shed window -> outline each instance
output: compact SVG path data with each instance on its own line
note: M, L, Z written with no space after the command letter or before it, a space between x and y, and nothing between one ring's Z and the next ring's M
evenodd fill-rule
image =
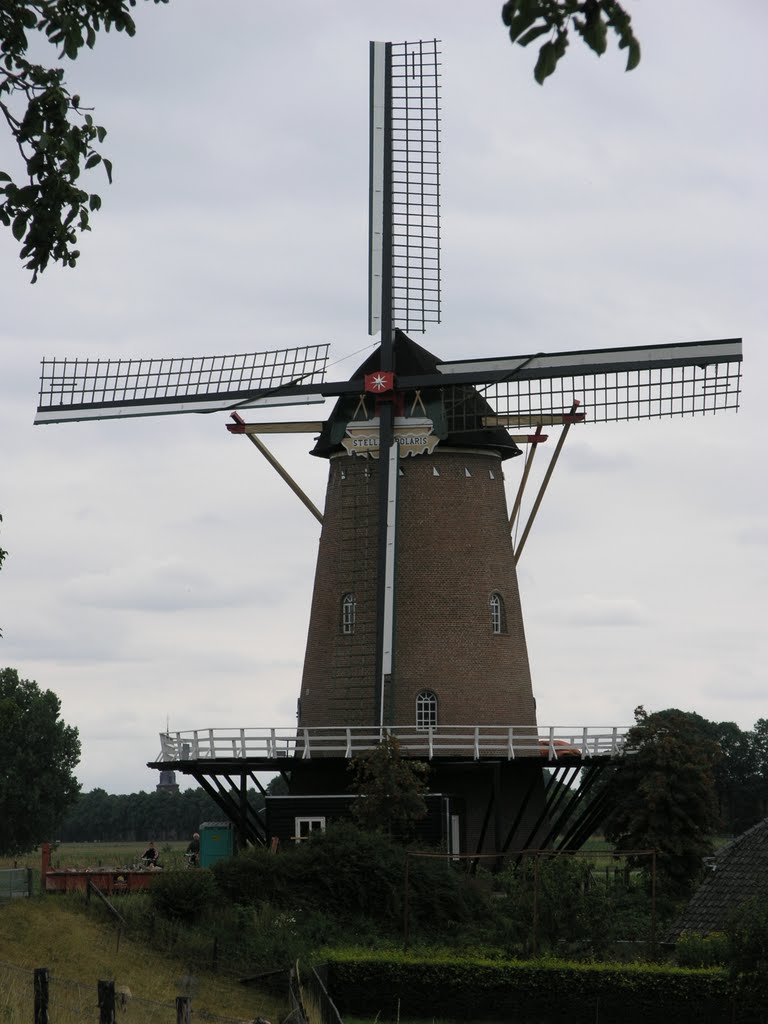
M295 817L295 833L293 838L296 842L300 842L309 838L313 832L324 832L326 828L326 817Z
M434 692L427 690L423 690L417 695L416 702L416 725L417 731L426 731L437 726L437 698Z
M493 634L501 634L507 632L505 609L503 599L499 593L494 592L491 596L489 600L492 630Z
M342 634L350 634L354 633L356 612L356 598L354 593L344 593L342 601L341 618Z

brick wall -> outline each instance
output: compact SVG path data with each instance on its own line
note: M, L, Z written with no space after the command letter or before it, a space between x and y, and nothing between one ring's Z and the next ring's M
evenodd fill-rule
M405 725L415 722L415 696L426 687L438 696L438 724L504 724L535 725L535 711L516 575L512 554L500 458L490 451L438 449L433 454L400 459L396 548L396 642L392 684L385 696L386 718L390 724ZM344 455L331 458L323 529L320 542L301 693L301 725L377 725L378 709L375 705L376 564L378 462ZM494 592L502 597L506 619L504 633L493 634L489 601ZM342 632L342 602L345 592L356 595L354 632Z

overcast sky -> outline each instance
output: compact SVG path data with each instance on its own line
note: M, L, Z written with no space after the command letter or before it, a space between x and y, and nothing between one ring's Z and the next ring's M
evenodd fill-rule
M652 710L675 706L748 728L768 713L766 602L768 533L764 425L768 371L766 348L766 109L768 5L758 0L653 0L627 0L644 53L639 69L626 75L616 47L599 60L577 40L543 89L532 80L535 52L511 45L499 18L500 0L324 1L176 0L165 7L139 4L137 37L105 36L71 68L70 83L110 132L103 148L116 166L112 188L94 171L87 185L105 198L76 270L51 269L32 287L9 231L0 233L0 543L11 552L0 577L0 661L60 695L64 719L81 730L83 787L123 792L152 788L161 729L293 725L320 527L245 439L226 433L226 413L33 427L42 356L147 356L244 352L329 341L334 380L347 375L366 353L368 41L440 37L443 51L443 324L416 338L445 359L744 337L743 410L714 417L573 428L520 565L520 582L540 725L630 725L636 704ZM274 440L275 452L322 507L327 464L308 457L310 436ZM9 137L0 135L0 167L16 170ZM521 459L506 467L509 489L516 487Z

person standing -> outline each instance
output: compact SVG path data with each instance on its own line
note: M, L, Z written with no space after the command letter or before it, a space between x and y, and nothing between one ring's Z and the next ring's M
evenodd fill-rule
M187 848L186 855L191 866L195 867L199 866L200 838L199 833L195 832Z
M148 848L142 855L142 861L149 867L159 867L158 861L159 855L154 840L151 840Z

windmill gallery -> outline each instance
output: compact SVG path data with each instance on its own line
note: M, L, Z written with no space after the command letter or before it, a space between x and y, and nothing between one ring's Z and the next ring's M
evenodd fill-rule
M430 761L430 795L423 836L458 854L498 854L545 846L577 850L606 812L611 787L593 788L605 767L621 750L622 730L580 726L564 733L538 724L517 580L517 564L570 427L612 421L708 414L738 408L742 344L736 339L443 362L409 336L440 320L440 50L434 42L371 44L369 264L369 335L380 335L379 344L348 381L326 380L327 345L241 355L156 359L44 361L36 423L222 410L232 413L231 433L248 437L322 524L296 727L282 728L195 729L161 735L162 755L151 767L190 775L217 801L244 841L299 840L349 809L348 762L392 733L406 755ZM271 454L261 437L276 432L313 434L312 455L328 461L328 485L322 514ZM561 431L519 540L512 540L534 457L547 438L544 427ZM299 406L333 399L336 404L327 419L248 423L240 413L277 406ZM267 798L266 821L255 815L247 796L263 771L280 772L289 784L289 796ZM522 465L511 508L505 490L505 465ZM575 796L563 802L566 786Z

